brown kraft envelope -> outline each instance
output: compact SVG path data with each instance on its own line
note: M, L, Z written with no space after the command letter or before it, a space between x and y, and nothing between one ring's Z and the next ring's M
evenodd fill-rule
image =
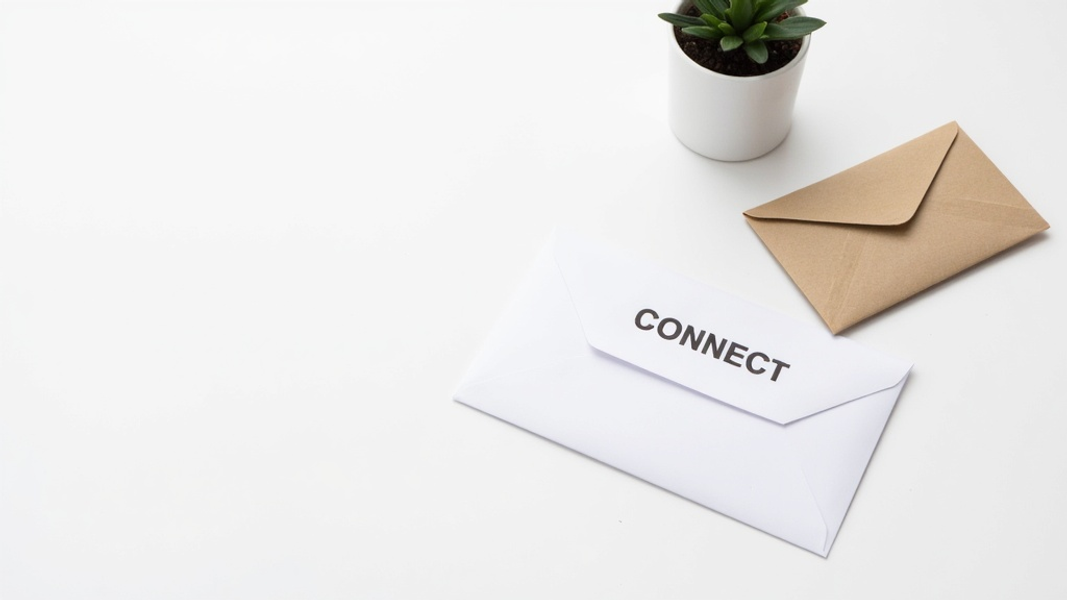
M954 121L838 174L745 212L746 220L835 334L1049 228L1047 223Z

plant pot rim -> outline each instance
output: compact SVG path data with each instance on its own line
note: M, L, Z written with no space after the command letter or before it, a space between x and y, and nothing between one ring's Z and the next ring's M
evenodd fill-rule
M672 51L681 54L682 58L694 68L711 76L732 80L744 80L757 81L769 79L782 75L795 68L802 62L807 53L810 42L811 34L806 35L802 38L801 47L794 58L779 69L761 75L743 76L725 74L707 68L694 61L682 50L681 45L675 34L675 27L670 27L670 34L673 47ZM678 11L691 4L691 0L683 0L679 5ZM799 7L793 10L798 15L803 15L804 11Z

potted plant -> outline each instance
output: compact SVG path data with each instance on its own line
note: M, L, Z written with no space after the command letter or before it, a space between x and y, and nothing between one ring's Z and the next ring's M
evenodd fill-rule
M697 153L717 160L732 161L748 160L768 153L782 142L790 129L793 109L812 32L825 25L824 21L804 15L799 8L807 0L683 0L676 13L663 13L658 16L673 25L668 72L669 91L668 118L673 133L685 145Z

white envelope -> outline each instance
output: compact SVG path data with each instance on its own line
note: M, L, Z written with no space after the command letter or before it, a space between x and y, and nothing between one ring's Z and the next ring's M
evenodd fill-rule
M832 335L822 327L798 322L723 292L568 233L556 232L460 385L455 399L820 555L827 556L887 420L906 381L911 364Z

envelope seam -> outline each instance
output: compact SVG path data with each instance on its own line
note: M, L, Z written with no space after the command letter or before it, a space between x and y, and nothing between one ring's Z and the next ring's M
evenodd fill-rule
M818 499L812 488L811 481L805 468L793 444L788 435L785 438L785 443L793 452L789 455L793 457L794 463L799 470L804 482L809 496L813 504L816 508L823 526L823 537L822 544L824 553L827 553L829 543L833 541L829 539L829 527L824 509L819 503Z
M839 331L845 327L838 325L843 308L851 290L855 278L855 274L862 260L862 256L866 243L866 236L856 235L853 231L848 231L838 259L839 267L833 271L840 274L831 284L824 319L834 332Z
M745 216L762 220L776 220L831 225L878 227L895 227L908 223L913 219L924 203L928 194L960 136L961 130L954 121L930 132L806 187L744 212ZM857 191L855 177L858 168L866 174L874 173L874 188L880 190L887 188L886 183L896 180L886 179L896 172L886 173L879 161L884 161L933 134L937 134L933 151L925 145L919 146L920 156L937 155L936 167L933 172L914 183L914 191L921 189L922 193L917 195L892 193L892 199L877 204L878 216L870 214L871 206L864 201L862 213L839 214L841 202L827 204L821 200L826 193L819 188L848 177L851 185L837 189L838 193L848 192L849 206L859 206L852 197ZM797 214L797 198L803 199L803 205L815 204L817 213L812 213L810 208L799 208L801 214ZM891 163L901 169L899 158ZM867 179L860 183L861 189ZM829 209L830 215L823 214Z
M932 204L927 211L986 223L991 223L1007 227L1030 230L1036 228L1045 229L1049 225L1030 207L1020 207L1003 204L962 198L940 200ZM977 204L989 210L993 210L997 214L976 213L967 209L971 204Z

